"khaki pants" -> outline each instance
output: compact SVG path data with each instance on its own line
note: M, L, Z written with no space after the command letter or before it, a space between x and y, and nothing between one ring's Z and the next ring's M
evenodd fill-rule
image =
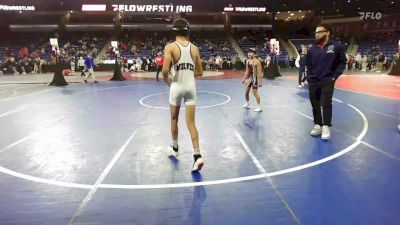
M379 71L383 71L384 67L384 63L383 62L379 62L377 63L378 69Z
M96 78L97 77L95 77L93 68L89 69L88 68L88 73L84 78L84 80L87 80L88 77L92 76L92 77L95 82Z

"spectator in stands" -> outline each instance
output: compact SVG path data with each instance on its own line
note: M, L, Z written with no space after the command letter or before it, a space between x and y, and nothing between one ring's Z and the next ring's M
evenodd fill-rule
M12 53L10 49L7 47L5 47L4 50L6 56L9 57L10 57Z
M218 69L222 69L223 67L224 60L223 59L221 56L218 56L218 61L217 61L218 63L218 67L217 72L218 70Z
M128 57L127 59L127 57L123 57L122 60L122 71L125 72L129 71Z
M26 73L33 73L34 67L34 63L32 59L33 58L27 57L24 60L24 64Z
M227 69L232 69L232 62L231 57L227 57L226 60L227 65Z
M213 70L213 68L214 62L213 64L214 60L214 57L212 56L211 55L207 62L207 69L212 70Z
M78 67L79 71L84 71L85 61L82 56L80 56L78 62Z
M93 45L92 52L93 56L96 57L98 53L98 49L94 46Z
M15 75L19 74L17 70L18 64L15 60L15 58L11 56L12 57L6 57L3 62L3 67L2 69L4 73L14 73L14 75Z
M34 65L34 72L37 73L42 73L42 59L41 61L40 57L36 57L38 58L35 58Z
M267 55L265 59L265 66L263 67L267 68L271 62L271 56Z
M150 64L150 60L146 57L144 57L143 60L143 69L144 71L148 71L149 69Z
M373 70L374 59L373 55L369 52L368 54L367 52L367 66L368 70L371 70L369 71Z
M290 64L290 59L289 55L286 54L284 58L285 68L289 68Z
M214 68L217 72L219 70L221 58L218 54L214 59Z
M307 53L307 47L303 46L302 49L301 53L298 56L295 63L297 68L299 68L299 72L298 83L299 84L298 88L302 88L306 79L306 65L305 61Z
M384 66L386 63L386 58L384 54L383 53L382 51L378 56L377 59L377 64L378 68L377 72L382 72L384 70Z
M19 66L17 61L16 61L15 57L11 57L10 60L10 67L12 71L15 75L19 74L18 69L17 71L18 66Z
M290 61L290 68L295 68L296 66L296 64L295 63L297 58L296 57L292 57ZM301 52L301 50L298 51Z
M354 56L350 55L348 55L347 63L348 67L347 69L350 70L354 69L353 68L354 63L355 59L354 61Z
M396 74L398 73L394 71L396 67L396 64L397 66L400 62L400 52L399 52L397 53L396 53L390 65L390 67L388 71L389 76L390 75Z
M76 71L75 70L75 61L74 57L71 57L70 60L70 67L72 72Z
M367 68L368 63L368 59L367 55L363 55L361 62L361 71L365 72Z
M137 53L137 46L134 44L132 45L130 50L131 54L136 55Z
M357 70L361 70L362 68L362 57L359 51L356 55L355 59L356 65L355 63L355 67Z
M155 56L151 55L150 57L149 55L149 63L150 61L148 68L149 71L155 71L156 66L155 65Z
M239 57L236 55L234 55L231 60L232 62L232 64L233 70L237 70L239 66L238 65L240 61Z
M142 68L141 70L143 62L142 61L140 57L137 57L135 61L134 59L134 63L136 71L142 71Z
M376 55L372 54L372 70L375 71L378 69L377 64L378 57L379 55L378 54Z
M22 60L19 60L17 66L18 64L17 68L19 68L22 74L25 75L26 74L25 67L24 59L20 59Z

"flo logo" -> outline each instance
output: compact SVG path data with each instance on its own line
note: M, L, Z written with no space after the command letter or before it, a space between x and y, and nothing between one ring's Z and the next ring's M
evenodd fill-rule
M359 12L360 16L361 19L364 20L380 20L382 17L382 13L380 12Z

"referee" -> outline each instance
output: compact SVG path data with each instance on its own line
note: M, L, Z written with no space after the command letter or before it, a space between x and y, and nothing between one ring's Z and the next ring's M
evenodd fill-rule
M316 42L309 50L306 56L306 69L307 79L309 86L309 95L312 107L314 122L314 126L311 132L311 136L317 136L321 134L321 139L326 140L330 140L330 131L332 116L332 100L335 82L345 69L346 61L345 51L343 45L335 41L330 40L331 28L328 24L319 24L315 31L315 36ZM321 110L321 105L322 107L322 113Z

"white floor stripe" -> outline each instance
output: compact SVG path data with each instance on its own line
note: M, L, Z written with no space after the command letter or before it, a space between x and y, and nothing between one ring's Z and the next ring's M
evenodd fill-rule
M309 116L308 115L301 112L288 106L284 106L290 110L295 112L311 120L313 120L313 117Z
M362 133L356 138L346 134L337 129L332 127L332 129L338 132L355 140L357 140L357 142L352 145L358 144L356 146L360 144L362 144L372 149L385 155L390 158L400 161L400 158L374 146L364 141L362 141L363 135L364 137L367 131L368 127L367 125L366 130L364 126L364 128ZM304 116L305 117L310 119L313 120L313 118L290 107L287 106L285 107ZM362 115L365 124L366 121L366 118L364 114L359 110L355 107L349 104L346 104L351 107ZM387 115L387 116L392 117L392 116ZM378 113L379 115L379 112L375 112Z
M6 101L19 98L24 97L26 97L36 94L49 91L51 90L55 90L51 88L48 89L39 91L38 91L30 93L25 95L15 96L17 93L14 93L16 94L12 96L5 99L0 99L0 102Z
M0 149L0 153L2 153L12 148L17 145L22 143L38 135L39 133L40 135L40 132L37 132L33 133L13 143L5 147Z
M332 98L334 102L335 101L341 103L342 103L344 102L340 100L335 98Z
M370 148L371 148L376 151L381 153L390 158L394 159L398 161L400 161L400 158L389 153L372 145L363 141L362 140L362 144Z
M252 152L249 147L240 134L236 129L232 127L236 136L239 140L246 152L254 163L261 174L267 174L266 170L264 168L261 163L257 158ZM296 223L296 224L301 225L301 223L297 216L296 216L286 200L283 196L279 191L272 180L269 176L265 176L266 179L270 184L280 200L288 211L293 219Z
M372 110L368 110L370 111L377 114L392 118L398 120L400 120L400 118L398 117L397 117L390 115L380 112Z
M51 97L51 98L33 103L25 104L27 105L22 105L16 108L1 114L0 113L0 118L22 111L30 109L33 105L38 105L42 103L48 102L61 97L64 97L64 95L60 95L60 96ZM76 94L80 94L84 93L95 92L103 90L118 89L126 87L135 86L133 85L125 85L127 86L115 87L103 88L97 89L93 89L81 91L77 91ZM25 97L30 95L32 94L28 94L28 95L14 97L13 99L20 97ZM40 91L41 92L53 90L58 90L56 89L46 89L48 90ZM33 94L38 93L40 92L34 92L36 93L31 93ZM0 101L1 103L1 99Z
M38 135L43 131L46 130L53 125L67 118L72 115L81 113L85 111L91 107L98 104L99 103L94 103L87 107L76 112L70 113L67 114L57 119L50 122L49 125L42 128L38 131L27 136L9 145L0 149L0 153L4 152L12 148L17 145L22 143Z
M90 200L91 200L98 189L100 184L101 184L114 166L120 157L126 149L135 136L138 130L137 128L129 137L125 142L123 145L114 156L107 166L103 171L89 192L83 200L78 208L75 212L73 216L68 225L72 225L76 219L80 216Z

